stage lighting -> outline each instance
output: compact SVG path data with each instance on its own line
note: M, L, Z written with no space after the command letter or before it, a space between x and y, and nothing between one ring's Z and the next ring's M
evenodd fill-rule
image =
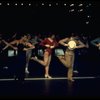
M23 5L23 3L20 4Z
M84 5L83 4L79 4L80 7Z
M70 12L74 12L76 10L72 9L70 10L68 11Z
M14 4L17 6L17 3Z
M85 6L88 7L89 7L89 5Z
M42 3L42 7L44 4L45 3Z
M89 3L89 4L85 6L88 7L89 7L93 4Z
M83 10L84 9L80 9L79 11L78 9L78 12L82 12Z
M86 24L89 24L89 21L86 21Z
M80 12L84 10L82 9L80 9Z
M31 6L31 3L29 3L29 6Z
M55 4L58 5L58 3Z
M74 6L74 4L70 4L70 7Z
M8 69L8 67L6 66L4 67L2 68L4 69Z
M87 5L91 6L93 4L90 3Z
M0 3L1 6L3 4L1 3Z
M66 3L64 3L64 6L66 6Z
M51 4L48 5L51 6Z
M8 2L7 5L10 5Z
M90 18L92 16L88 15L87 18Z

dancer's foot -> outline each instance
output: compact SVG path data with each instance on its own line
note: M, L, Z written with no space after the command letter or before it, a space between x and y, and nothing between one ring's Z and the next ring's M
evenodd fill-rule
M75 80L72 78L68 78L68 81L74 82Z
M14 76L14 80L18 80L18 78L15 74Z
M80 73L76 70L72 71L77 74Z
M45 73L45 78L47 78L51 79L52 77L50 75L46 75Z
M29 74L29 72L27 68L25 70L26 75L27 74Z

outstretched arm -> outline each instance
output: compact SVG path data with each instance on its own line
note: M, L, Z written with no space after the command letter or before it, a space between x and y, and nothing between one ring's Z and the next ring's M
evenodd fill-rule
M98 47L99 45L100 47L99 42L100 44L100 38L96 38L96 39L91 41L91 44Z
M1 50L4 50L8 48L9 47L10 47L14 49L18 49L11 44L16 44L16 41L14 41L10 43L9 43L4 40L1 40L7 45Z
M79 40L78 41L79 45L75 47L78 48L83 48L87 46L82 42Z

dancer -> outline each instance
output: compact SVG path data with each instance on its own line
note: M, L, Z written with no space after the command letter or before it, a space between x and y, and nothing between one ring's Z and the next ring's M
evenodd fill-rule
M24 80L25 72L26 58L26 51L30 50L35 48L31 43L27 42L27 36L25 35L23 36L19 39L17 41L17 39L11 42L10 41L10 45L11 45L15 46L13 47L17 49L18 53L16 57L15 70L15 81L17 78L22 81Z
M29 65L29 62L32 55L32 49L28 50L26 52L26 60L25 73L28 74L29 74L29 67L28 69ZM31 35L29 33L27 36L27 42L29 42L30 44L31 40Z
M35 47L37 47L36 43L37 44L41 41L43 41L39 38L41 37L35 36L33 39L30 34L27 34L27 42L31 43L34 47L35 46L34 50L32 49L26 51L26 62L25 73L28 74L29 74L29 67L28 69L29 65L29 62L32 55L32 53L35 53L38 49ZM33 54L33 56L34 55L36 54Z
M81 41L76 39L76 35L73 33L74 34L70 37L65 38L59 41L60 44L68 48L66 49L65 54L64 56L58 56L58 58L68 69L67 76L69 81L74 81L72 75L73 77L73 71L74 59L75 53L74 55L74 50L78 48L82 48L86 46L81 42Z
M18 44L20 38L18 36L16 32L12 37L12 38L9 39L12 41L8 42L3 39L2 41L7 45L4 47L3 47L2 51L6 50L9 46L10 47L14 50L15 50L15 52L17 52L17 48L16 47ZM12 45L15 44L17 45ZM16 54L16 53L15 53L15 54Z
M91 44L97 47L98 47L99 51L100 49L100 37L97 38L91 41Z
M49 68L51 60L52 53L52 49L54 49L57 45L57 43L55 39L55 35L50 33L47 39L46 37L40 44L41 46L45 47L44 53L43 60L41 60L36 57L34 57L30 58L38 62L42 65L45 66L45 78L52 78L49 74Z

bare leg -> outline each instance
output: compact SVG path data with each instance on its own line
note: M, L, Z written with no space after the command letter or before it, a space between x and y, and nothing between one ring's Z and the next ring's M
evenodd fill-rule
M51 60L51 55L50 55L48 60L48 64L49 65L45 66L45 78L52 78L49 74L49 68Z
M32 57L31 59L32 59L38 62L42 65L45 66L45 78L51 78L51 76L49 76L49 67L51 59L51 54L50 56L48 52L45 52L44 55L44 60L40 60L36 58Z
M44 54L44 60L41 60L35 57L30 58L33 60L34 60L44 66L47 66L48 64L49 57L49 53L47 52L46 52Z
M32 51L27 51L26 54L26 64L25 69L25 73L29 74L28 68L30 59L31 57Z
M29 73L28 68L29 64L29 60L30 58L26 60L26 62L25 73L29 74L27 73Z
M65 67L68 67L67 64L65 57L66 56L57 56L61 63L64 64Z

